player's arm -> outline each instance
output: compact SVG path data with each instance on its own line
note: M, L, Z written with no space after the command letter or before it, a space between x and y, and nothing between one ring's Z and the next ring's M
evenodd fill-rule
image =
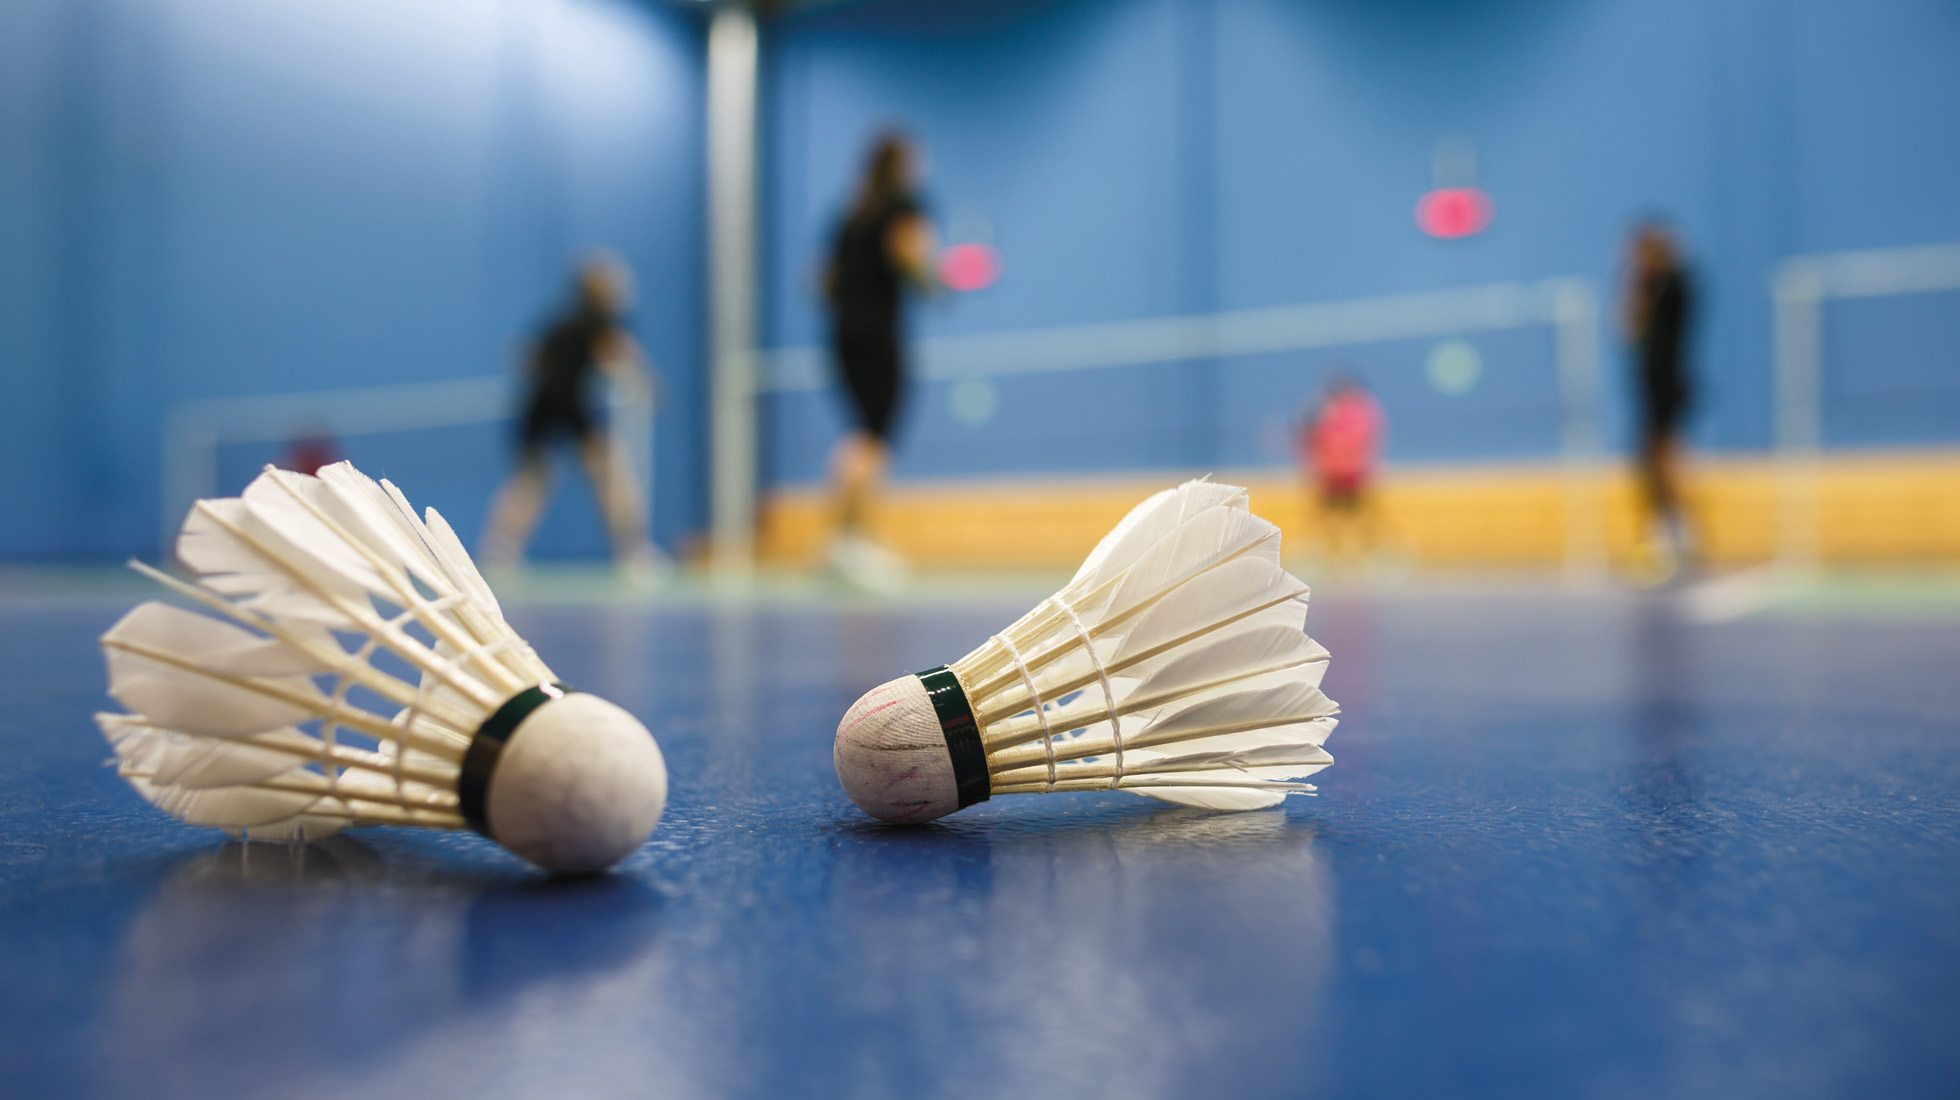
M887 231L886 244L887 256L895 268L921 289L932 290L938 287L934 263L937 252L936 231L928 218L915 211L894 219Z
M1637 255L1629 257L1623 279L1617 318L1619 330L1625 338L1636 341L1642 338L1651 316L1652 303L1647 279Z
M616 326L606 330L596 338L593 349L595 363L611 382L632 391L644 392L657 399L663 388L660 376L635 338L623 327Z

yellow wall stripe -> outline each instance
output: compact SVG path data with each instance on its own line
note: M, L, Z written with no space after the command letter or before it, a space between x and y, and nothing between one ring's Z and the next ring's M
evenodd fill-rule
M1373 498L1379 545L1389 555L1433 565L1549 566L1565 561L1569 502L1588 509L1612 559L1631 556L1640 530L1634 479L1623 466L1581 477L1576 495L1565 471L1555 463L1389 470ZM1178 479L1164 475L909 483L890 490L873 520L876 535L916 563L930 567L1072 567L1135 502ZM1814 485L1822 559L1837 562L1919 562L1960 560L1960 450L1833 455L1820 461ZM1689 464L1689 511L1704 558L1717 564L1769 560L1776 546L1781 482L1775 464L1767 458L1705 457ZM771 493L764 502L759 545L765 560L787 565L818 561L830 533L830 512L821 488L798 488ZM1252 488L1253 509L1282 526L1290 553L1311 552L1329 528L1300 479L1266 470L1217 475Z

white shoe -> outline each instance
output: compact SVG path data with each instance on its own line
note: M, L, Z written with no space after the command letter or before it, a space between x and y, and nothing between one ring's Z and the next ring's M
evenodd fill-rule
M910 573L909 565L900 555L874 542L860 532L847 531L839 534L831 544L828 556L831 569L849 583L863 590L876 593L889 593L902 589L909 579Z
M1678 548L1667 525L1656 524L1645 539L1636 545L1631 564L1634 582L1641 587L1662 587L1674 581L1680 572L1681 562Z
M522 564L523 546L515 540L493 533L483 537L476 556L476 561L480 569L486 573L495 572L507 575L516 572Z
M664 585L673 575L675 568L671 558L662 552L649 541L626 552L619 557L616 567L621 578L632 588L644 591L651 591Z

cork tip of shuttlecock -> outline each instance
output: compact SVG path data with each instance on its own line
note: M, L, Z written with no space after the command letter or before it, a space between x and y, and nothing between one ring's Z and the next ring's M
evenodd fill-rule
M947 815L960 807L952 760L933 706L919 677L909 674L876 687L858 699L839 722L834 749L835 766L844 791L858 807L875 818L892 823L921 823Z
M557 875L582 875L603 871L635 852L649 837L663 812L667 791L667 774L662 754L646 727L625 710L592 694L571 693L539 707L517 727L504 747L489 785L487 807L488 835L520 856Z

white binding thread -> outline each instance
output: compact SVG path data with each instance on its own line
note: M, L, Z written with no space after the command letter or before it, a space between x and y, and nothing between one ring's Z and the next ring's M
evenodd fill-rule
M1073 608L1065 601L1056 598L1053 602L1066 614L1080 637L1094 667L1103 692L1112 728L1112 738L1116 763L1114 774L1110 780L1109 789L1118 789L1124 773L1124 745L1120 718L1118 714L1112 687L1106 671L1094 646L1093 640L1084 624Z
M1029 670L1017 648L1003 635L996 635L995 639L1003 645L1014 662L1033 700L1033 705L1041 726L1043 744L1046 756L1047 775L1044 793L1053 793L1057 775L1057 766L1050 725L1043 701Z

